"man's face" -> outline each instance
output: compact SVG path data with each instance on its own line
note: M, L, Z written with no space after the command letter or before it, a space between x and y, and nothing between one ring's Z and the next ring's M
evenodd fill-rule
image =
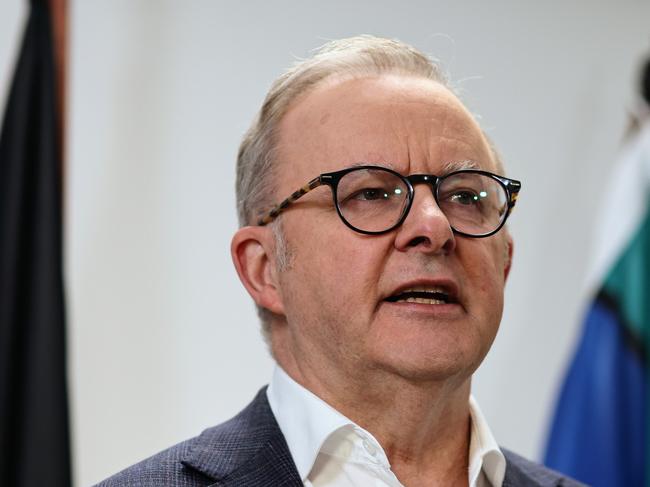
M428 186L417 184L412 209L402 226L386 234L372 237L352 231L338 218L329 187L320 187L306 195L282 215L282 225L292 260L289 268L279 273L279 290L288 325L274 334L304 374L359 374L369 370L382 370L413 380L467 379L480 364L493 342L502 315L503 289L508 267L509 238L505 229L489 238L475 239L454 236L445 217L440 211ZM451 164L471 164L496 173L495 161L477 124L453 94L433 81L393 76L327 83L298 101L285 116L280 127L278 199L283 198L320 173L338 170L360 163L383 165L406 175L420 173L443 175ZM390 302L385 299L406 289L443 289L453 295L453 303Z

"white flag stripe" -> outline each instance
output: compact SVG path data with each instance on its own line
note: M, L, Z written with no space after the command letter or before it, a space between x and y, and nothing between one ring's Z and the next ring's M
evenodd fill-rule
M601 286L607 274L630 240L644 217L647 210L648 196L650 192L650 121L646 121L638 132L624 147L620 157L611 174L611 179L603 179L601 200L598 195L594 195L594 201L600 200L598 218L595 230L591 262L587 276L586 289L596 290Z

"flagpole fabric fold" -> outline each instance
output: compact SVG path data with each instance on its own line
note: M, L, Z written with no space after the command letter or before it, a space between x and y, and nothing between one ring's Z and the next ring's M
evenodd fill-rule
M71 486L69 429L65 350L66 346L62 259L62 198L59 141L57 135L56 89L50 12L46 1L33 0L14 77L6 106L0 139L0 484L10 486Z
M595 291L593 300L587 310L581 339L559 396L547 446L545 464L596 487L650 486L648 447L648 348L650 344L650 120L646 120L635 135L627 142L613 176L603 181L602 190L593 196L595 201L602 199L599 215L600 234L594 243L597 247L591 273Z

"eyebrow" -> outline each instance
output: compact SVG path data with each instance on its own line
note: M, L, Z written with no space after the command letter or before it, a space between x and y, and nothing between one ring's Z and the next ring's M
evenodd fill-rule
M481 169L480 164L476 161L469 159L464 160L450 161L443 163L441 173L437 175L441 176L456 171L470 169ZM395 165L389 162L375 163L371 163L363 161L359 161L351 164L347 167L357 167L367 165L374 165L382 167L386 167L393 170L396 170Z
M351 163L348 167L353 168L351 167L356 167L369 165L373 166L384 167L395 170L394 166L395 165L390 162L385 161L383 162L376 162L358 161L360 162Z
M450 161L443 164L443 173L445 174L456 171L467 169L480 169L480 165L476 161L472 160L461 160L459 161Z

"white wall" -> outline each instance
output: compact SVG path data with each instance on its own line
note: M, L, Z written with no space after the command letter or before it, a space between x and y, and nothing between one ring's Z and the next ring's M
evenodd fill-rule
M26 2L17 1L0 3L0 121L4 114L5 100L7 96L17 59L19 47L22 40L23 28L26 21Z
M573 347L586 297L584 281L597 203L619 144L639 56L648 45L647 22L650 6L641 0L552 2L451 2L435 1L329 2L169 0L82 0L72 2L67 223L67 275L71 339L71 374L77 485L87 485L237 412L268 379L272 364L261 341L253 307L236 277L229 258L229 239L236 227L234 199L234 161L238 142L271 82L293 60L329 39L364 33L400 38L441 59L463 90L465 99L501 148L511 175L523 180L523 190L510 224L516 240L515 261L507 291L507 307L499 336L473 387L500 443L529 456L539 458L557 386ZM14 47L12 37L22 10L5 2L0 9L0 93L4 92Z

